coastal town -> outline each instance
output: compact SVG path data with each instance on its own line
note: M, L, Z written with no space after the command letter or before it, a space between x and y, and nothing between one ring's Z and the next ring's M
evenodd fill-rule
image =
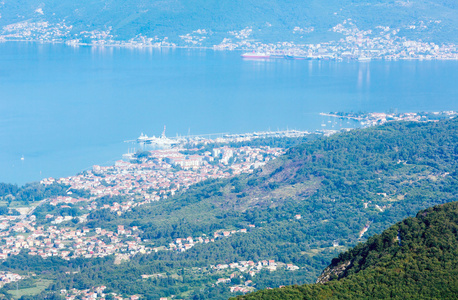
M201 154L186 155L182 153L182 149L176 148L160 150L145 151L139 154L137 159L134 163L121 160L117 161L114 166L95 166L90 170L77 175L59 179L49 178L42 180L41 184L51 184L55 182L68 185L73 189L87 189L95 197L127 195L139 197L144 201L127 204L129 207L119 207L115 211L125 211L133 204L140 205L172 196L179 190L182 191L187 189L192 185L204 180L228 177L243 173L251 173L255 169L284 153L284 149L279 148L261 147L257 148L247 147L233 148L227 147L213 148L212 152L207 151ZM131 154L130 158L135 159L135 154ZM61 200L55 200L57 204Z
M227 238L235 234L245 234L255 228L254 224L238 230L222 229L199 236L178 238L165 245L154 245L148 240L141 240L141 230L136 226L127 226L119 225L114 231L103 228L89 228L83 224L88 221L89 214L99 210L106 210L117 215L121 215L135 207L162 200L185 191L191 186L203 180L225 178L243 173L249 173L284 153L284 149L267 147L232 147L225 145L214 146L210 152L194 149L172 148L143 151L128 155L111 166L95 166L90 170L77 175L64 178L45 178L40 183L44 185L62 184L69 187L67 195L50 197L41 201L34 206L18 208L18 214L0 216L0 261L25 251L29 255L43 258L56 257L66 260L78 258L92 258L114 256L116 264L129 260L132 256L160 251L184 252L199 244L212 243L219 239ZM94 288L87 290L62 291L62 295L71 300L79 295L93 299L103 298L103 289ZM9 283L23 279L22 275L5 273L1 282ZM84 190L87 196L77 196L76 190ZM48 207L43 215L37 212L44 206ZM121 200L108 203L103 202L108 198ZM62 210L73 211L73 214L61 214ZM234 290L242 292L249 289L240 287ZM112 295L117 299L125 299L120 296Z
M387 122L396 121L426 122L433 122L437 121L441 119L448 119L455 118L458 114L458 112L454 111L444 111L440 112L409 112L405 113L389 112L384 113L378 112L365 113L363 112L358 113L350 112L342 112L320 113L323 116L336 118L343 119L347 119L356 121L360 123L362 127L369 127L383 124Z
M33 41L43 43L63 43L73 46L84 46L142 48L193 48L236 51L252 51L264 59L276 59L281 58L319 60L355 60L363 62L380 59L389 60L458 60L458 45L450 43L441 44L406 38L410 33L440 26L441 20L422 21L400 28L394 28L387 26L379 26L366 30L359 29L353 19L347 19L328 30L342 37L332 40L324 40L319 43L305 43L308 35L314 32L314 27L303 28L296 26L292 31L292 35L298 37L292 41L279 41L275 43L265 43L253 38L255 29L250 27L223 33L221 41L215 44L208 39L213 33L207 29L197 29L189 33L180 35L178 40L172 40L168 37L150 37L140 34L125 40L117 39L112 32L113 28L109 27L103 30L95 30L83 31L75 33L71 25L66 25L65 21L56 23L24 21L4 26L0 29L0 42L11 41Z
M58 196L43 200L34 207L20 210L22 214L18 216L9 215L0 217L0 235L3 239L0 249L0 259L5 259L10 255L17 255L22 250L27 250L30 255L37 255L43 257L58 256L64 259L80 257L90 258L111 255L119 255L120 259L142 253L151 253L151 251L165 250L186 251L198 243L214 242L215 238L228 236L236 232L224 231L212 233L211 239L204 237L187 237L171 243L167 246L151 247L146 246L139 236L139 229L135 226L126 229L121 224L115 232L99 228L92 229L86 228L76 229L74 225L86 223L89 213L99 210L106 210L119 215L138 206L168 198L178 192L183 192L196 183L209 179L225 178L243 173L249 173L285 152L280 148L261 147L257 148L245 147L234 148L223 146L201 154L187 155L182 153L183 149L176 148L159 150L145 151L137 155L134 162L124 161L117 161L114 166L94 166L92 170L84 172L78 175L60 179L48 178L42 180L41 184L48 185L56 183L65 185L70 187L66 196ZM74 215L45 214L41 220L34 213L39 206L47 204L58 209L77 209ZM124 196L125 201L102 204L104 197L114 197ZM86 190L91 195L86 198L73 196L71 190ZM247 233L246 229L242 229L238 232Z
M189 146L198 148L184 148L180 145L165 149L143 150L124 155L124 159L116 161L114 165L106 166L96 165L91 169L74 176L62 178L44 178L40 183L45 186L57 184L69 187L66 194L47 198L31 206L15 208L17 214L0 215L0 259L5 259L9 256L18 254L23 250L43 258L57 256L67 260L79 257L89 258L116 255L119 260L128 259L136 254L163 251L174 251L183 252L198 244L204 244L236 234L245 234L254 228L254 224L237 230L222 228L204 235L191 237L182 237L163 245L153 245L141 239L141 230L136 226L126 226L120 225L112 230L101 228L89 228L84 225L91 213L104 210L120 216L136 207L163 200L188 190L191 186L203 181L227 178L244 173L250 173L286 152L284 148L264 146L229 146L231 142L249 141L257 138L285 136L292 137L302 137L310 133L292 130L283 132L261 132L248 134L228 135L213 140L207 139L188 140ZM446 112L418 113L321 113L326 117L353 119L360 122L362 126L373 126L387 122L400 120L422 122L455 117L458 112L448 111ZM332 134L337 131L317 131L324 135ZM198 147L205 144L212 146L207 149ZM83 195L76 191L84 191ZM44 213L40 211L45 207Z
M437 45L438 44L412 40L399 36L400 29L391 28L387 26L378 26L371 30L360 30L352 20L348 19L333 27L331 31L342 35L343 37L337 40L323 42L315 44L305 44L290 42L271 43L267 44L254 41L249 38L253 31L250 27L240 31L243 38L225 38L222 43L214 46L214 49L223 50L231 50L242 49L264 54L263 59L283 58L317 60L355 60L366 62L373 59L396 60L458 60L458 45L450 44ZM293 31L297 34L305 34L309 32L313 32L313 28L302 28L296 27ZM422 23L418 25L412 25L403 30L411 31L429 25ZM431 21L431 25L441 21Z
M266 137L303 137L311 133L292 130L283 132L265 132L225 135L214 140L198 138L188 140L187 147L179 145L162 149L149 149L143 145L142 150L126 154L113 165L107 166L94 165L91 169L76 175L63 178L45 178L39 183L45 186L60 185L68 187L65 195L53 196L28 206L10 208L10 213L0 216L0 261L22 253L47 259L54 256L67 261L78 258L88 259L112 256L116 265L129 260L135 255L156 253L160 251L185 252L196 246L203 247L207 244L236 235L247 234L256 229L255 225L247 224L245 228L222 228L203 234L179 237L162 244L155 244L152 240L142 239L142 229L133 225L119 225L115 228L90 227L86 225L92 213L105 212L121 216L136 207L158 201L162 201L186 191L195 184L207 180L218 180L245 173L250 173L285 153L286 149L280 147L236 145L237 142L247 142ZM267 260L256 262L245 262L223 263L208 268L220 272L221 277L213 284L218 285L224 284L233 293L246 293L254 290L253 282L248 279L241 281L232 278L252 278L263 269L273 272L279 269L290 271L299 270L298 266ZM453 111L444 112L414 113L387 112L383 113L344 113L340 112L322 113L323 117L349 119L360 122L361 126L373 126L392 121L430 122L446 118L455 118L458 113ZM103 286L84 290L60 291L69 300L81 296L85 299L97 299L105 297ZM24 275L5 272L0 274L0 283L6 284L24 279ZM316 131L325 136L338 131ZM291 216L291 220L301 221L301 215ZM154 275L143 274L142 278L146 280ZM116 299L126 299L119 295L111 295ZM143 144L147 139L139 139L138 143ZM137 299L135 294L128 299ZM333 243L333 247L339 247L338 243ZM360 237L365 233L364 229L360 233ZM162 141L170 141L164 137Z
M60 0L0 0L1 147L0 172L0 300L139 300L376 299L399 298L455 299L458 294L458 180L456 169L458 158L458 106L455 79L458 62L458 0L300 1Z

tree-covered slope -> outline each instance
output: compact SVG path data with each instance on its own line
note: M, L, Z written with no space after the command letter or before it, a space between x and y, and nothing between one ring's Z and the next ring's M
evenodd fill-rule
M234 262L272 260L298 266L298 270L292 271L281 269L275 272L261 272L254 276L243 274L245 280L252 280L256 289L314 282L324 268L341 252L365 240L367 236L380 233L391 225L430 206L455 201L458 190L457 174L458 136L458 119L426 123L398 122L361 130L355 130L312 141L289 149L286 154L251 174L224 180L202 182L183 193L165 200L134 208L120 216L105 209L89 214L88 222L77 226L115 230L119 224L129 228L138 226L142 240L147 240L151 247L167 246L178 238L197 237L213 237L214 232L247 229L247 233L236 233L207 244L199 244L184 252L165 250L133 257L130 261L115 265L113 259L79 264L75 262L60 265L59 275L49 289L56 291L73 288L81 289L103 284L118 293L145 295L147 299L175 295L179 297L200 299L211 298L223 299L230 296L229 285L214 285L222 275L209 266ZM24 265L8 260L2 265L9 270L24 270ZM141 274L160 274L169 276L159 280L142 280ZM77 273L69 271L78 269Z
M293 286L277 289L261 291L238 298L247 300L254 299L386 299L458 299L458 201L446 204L436 206L419 212L415 218L408 218L392 226L381 234L373 236L367 242L358 245L352 249L339 255L323 273L316 284L299 286Z
M66 0L5 0L0 3L1 14L0 25L7 25L21 21L38 22L44 21L54 24L64 22L68 26L72 26L72 34L88 31L110 31L116 39L127 40L140 34L153 38L157 35L160 39L167 37L174 42L184 44L179 35L191 34L198 29L204 29L209 33L205 35L204 45L215 45L221 43L225 37L237 40L234 35L227 34L231 31L239 31L245 28L254 29L248 40L255 40L263 42L275 42L292 41L305 43L325 41L336 38L330 34L329 29L351 17L362 30L374 29L378 26L386 26L401 30L400 35L422 40L441 42L457 42L457 3L452 0L417 0L403 1L381 0L372 1L352 0L341 1L333 0L322 1L318 0L299 1L295 0L272 1L260 0L222 0L218 1L144 0L135 1L93 0L76 1ZM306 30L299 33L294 31L295 27ZM415 24L418 30L408 29Z
M144 232L142 237L152 239L171 239L198 233L206 233L226 227L243 228L252 223L262 231L267 227L293 227L314 232L306 236L320 236L314 243L330 245L336 239L343 243L356 241L360 230L369 222L368 234L379 233L389 225L428 206L451 201L457 193L456 171L458 148L457 119L434 123L394 123L372 128L344 133L291 148L285 155L260 169L255 174L238 176L228 180L201 183L182 194L148 206L136 208L120 217L106 213L90 215L89 225L115 228L118 224L129 222L140 227ZM302 217L297 223L291 221L297 213ZM280 231L275 233L278 238L282 236Z

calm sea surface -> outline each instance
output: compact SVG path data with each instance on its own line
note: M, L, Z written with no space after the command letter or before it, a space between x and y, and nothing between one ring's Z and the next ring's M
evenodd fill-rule
M135 139L143 132L149 135L159 135L166 124L168 136L225 132L234 133L283 129L313 130L322 128L323 121L330 130L329 120L317 114L332 111L373 111L384 112L395 108L398 112L458 110L458 61L373 61L368 63L350 62L274 60L265 61L242 60L239 52L215 52L210 50L94 48L44 44L7 42L0 44L0 181L20 184L48 177L60 177L73 175L96 164L109 164L119 159L129 146L123 140Z

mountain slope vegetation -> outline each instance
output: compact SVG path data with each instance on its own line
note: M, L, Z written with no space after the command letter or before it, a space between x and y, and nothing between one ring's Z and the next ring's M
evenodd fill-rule
M159 239L176 238L200 232L205 233L228 226L239 228L252 224L262 228L267 225L290 223L292 217L297 214L302 215L302 220L307 219L307 227L318 222L338 235L337 228L352 228L353 232L361 230L367 222L371 222L368 234L379 232L397 218L415 214L418 206L452 201L456 187L456 169L458 149L457 120L435 123L393 123L373 128L352 131L291 148L284 156L258 170L256 174L239 176L228 180L200 183L191 190L170 199L152 204L146 207L135 208L121 217L110 216L106 219L96 215L90 216L90 226L116 226L120 223L128 221L142 229L144 238Z
M340 1L334 0L322 1L318 0L298 1L294 0L278 1L255 0L189 1L172 0L136 1L92 0L77 1L63 0L5 0L0 3L2 15L0 22L2 26L24 21L35 22L47 21L51 24L62 22L72 27L72 33L97 30L102 31L108 30L119 40L127 40L141 34L152 38L156 36L161 39L167 36L172 42L181 43L180 35L190 34L199 29L204 29L208 32L204 45L217 45L226 37L238 39L228 33L235 30L239 31L245 28L252 28L253 32L249 39L264 42L301 41L305 43L325 41L335 37L329 30L334 26L349 18L353 19L362 30L373 29L377 26L388 26L402 29L401 35L426 41L457 42L457 21L458 9L456 1L448 0L420 0L400 1L384 0L370 1L352 0ZM294 33L294 27L314 29L301 34ZM408 29L412 24L422 28L418 32Z
M419 212L415 218L408 218L392 226L381 234L373 236L367 242L358 245L352 249L339 255L323 273L317 281L322 282L311 285L294 286L277 289L260 291L236 299L340 299L368 298L373 299L456 299L458 294L458 201L447 204L436 206Z
M207 244L199 244L182 253L166 250L140 255L120 264L114 264L114 258L56 263L57 276L47 292L73 288L82 289L105 284L109 289L118 293L144 295L147 299L175 295L193 299L226 298L231 295L227 285L213 285L220 275L211 266L233 262L270 260L298 266L299 270L289 271L263 272L243 279L253 281L257 289L314 282L324 268L341 252L365 240L367 236L380 233L391 225L430 206L455 201L458 193L457 171L458 139L458 119L427 123L397 122L361 130L352 130L290 148L285 155L257 170L254 174L238 176L230 179L201 182L185 192L165 200L134 208L120 216L105 209L89 215L88 222L77 226L98 227L114 230L120 225L139 227L141 239L150 241L152 247L168 246L174 239L200 236L213 237L214 232L247 229L247 233L236 233ZM33 259L34 266L23 264L21 259L12 257L2 264L2 269L14 271L39 270L41 266L49 268L49 261ZM165 278L154 280L142 280L141 274L168 274Z

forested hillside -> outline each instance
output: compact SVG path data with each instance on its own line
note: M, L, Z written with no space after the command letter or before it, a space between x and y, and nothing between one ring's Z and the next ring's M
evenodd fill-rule
M229 32L252 29L247 41L258 41L266 43L289 41L308 43L316 43L339 39L341 35L335 35L329 30L346 19L353 19L362 30L373 30L378 26L385 26L401 30L400 35L415 39L440 42L457 42L457 2L452 0L421 0L399 1L380 0L372 1L351 0L341 1L332 0L324 1L318 0L298 1L294 0L280 1L251 0L193 1L150 0L132 1L97 0L73 1L67 0L5 0L0 3L1 16L0 27L26 21L36 25L28 27L31 32L52 28L51 35L56 30L60 33L71 32L65 39L72 39L77 35L83 37L83 42L88 42L96 36L107 33L117 40L128 40L141 35L162 40L166 37L171 41L182 45L187 43L179 37L188 34L203 38L196 44L210 46L220 44L224 38L230 38L236 41L243 38ZM43 26L38 22L49 22ZM416 26L414 31L410 26ZM62 38L62 34L55 37Z
M114 264L114 257L101 260L54 261L34 259L27 266L23 262L28 256L12 257L2 264L4 270L43 272L54 281L46 293L73 288L81 289L104 284L112 291L126 295L140 294L149 299L166 296L200 299L212 298L221 299L230 297L229 287L251 280L255 289L314 282L324 268L341 252L365 240L369 236L380 233L391 225L430 206L455 201L458 190L457 174L458 136L458 121L453 119L439 122L421 123L399 122L361 130L354 130L313 141L289 149L285 155L249 175L242 175L230 179L202 182L183 193L158 202L135 208L121 215L112 213L107 209L90 214L87 222L74 226L115 230L119 224L129 228L138 227L141 239L147 239L159 252L134 256L130 261ZM242 273L236 269L220 270L213 266L244 261L259 262L273 260L285 266L273 271L264 270L255 274ZM243 231L216 238L214 242L198 244L184 252L161 250L178 238L197 237L212 238L215 232ZM234 274L228 283L215 284L217 279ZM141 278L146 274L162 274L150 279ZM298 269L290 268L285 264L297 265ZM55 271L48 271L52 265Z
M436 206L419 212L415 218L409 218L385 230L382 234L373 236L366 242L357 246L333 259L331 264L323 273L316 284L299 286L293 286L270 290L260 291L236 299L373 299L457 299L458 295L458 201Z
M44 186L38 183L30 183L20 187L14 184L0 183L0 200L10 203L14 201L19 202L23 204L28 204L39 201L52 196L58 196L67 195L67 192L70 191L70 187L62 184L53 184L48 186ZM90 194L86 191L82 190L72 190L72 192L79 196L87 196Z

